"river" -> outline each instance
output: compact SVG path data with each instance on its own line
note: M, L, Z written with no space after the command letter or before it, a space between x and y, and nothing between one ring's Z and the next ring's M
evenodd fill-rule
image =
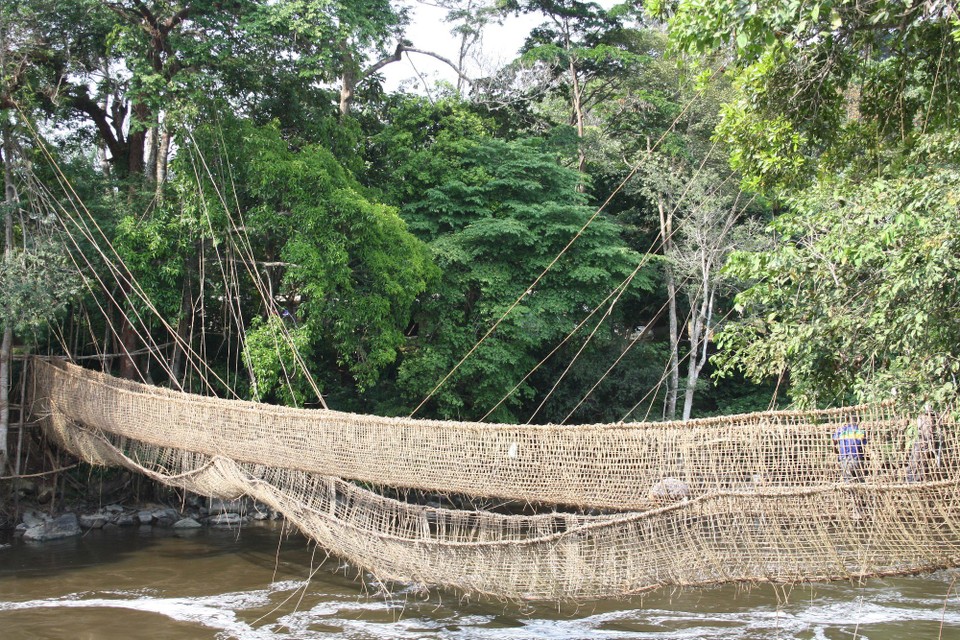
M778 589L769 585L661 591L628 601L528 607L497 602L468 602L452 593L419 594L401 589L388 594L334 559L326 559L303 538L275 524L232 530L205 529L183 535L150 527L87 532L83 537L41 544L13 541L0 549L0 639L181 639L440 638L444 639L605 638L841 639L960 638L960 596L956 593L958 572L946 571L924 576L868 581L862 585L843 583Z

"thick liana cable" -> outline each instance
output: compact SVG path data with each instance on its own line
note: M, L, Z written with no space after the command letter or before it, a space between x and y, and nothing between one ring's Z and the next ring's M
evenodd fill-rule
M192 147L211 182L218 199L223 207L228 221L234 234L243 241L236 244L246 259L241 261L248 274L256 287L261 299L271 314L276 314L277 308L274 300L255 265L256 259L245 225L238 227L231 212L231 208L219 187L211 169L196 141L190 136ZM324 409L329 408L305 361L297 348L285 325L281 323L280 327L281 333L293 355L296 363L303 373L305 378ZM291 379L281 358L280 363L283 370L285 379L289 385ZM236 189L231 172L231 186L236 200Z
M58 163L25 114L18 109L24 122L45 158L54 170L60 186L79 215L82 224L70 215L64 207L60 207L84 235L100 256L119 284L126 283L130 288L130 293L125 292L121 285L121 293L128 302L133 302L131 292L141 300L170 334L182 347L187 355L187 360L200 376L209 390L214 391L207 378L208 374L213 376L228 392L237 397L231 387L214 371L208 367L201 369L193 358L203 361L193 348L183 340L159 312L136 278L129 269L92 214L87 208ZM83 215L89 220L119 263L115 265L100 245L87 225ZM145 339L132 327L139 338L146 344L155 343L150 335ZM136 305L131 305L132 311L142 325L146 326L136 309ZM157 358L163 367L167 365L162 358ZM98 280L110 296L101 279L97 276ZM73 238L65 224L65 231Z

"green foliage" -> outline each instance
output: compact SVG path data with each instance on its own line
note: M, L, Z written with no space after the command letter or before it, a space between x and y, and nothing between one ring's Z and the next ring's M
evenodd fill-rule
M501 123L500 135L507 137L537 136L552 139L557 132L576 134L575 144L568 145L568 162L575 162L581 172L589 173L586 164L596 158L602 132L607 123L603 117L593 117L594 112L616 110L618 102L641 75L652 54L647 30L637 28L637 9L627 3L606 9L595 3L576 0L523 0L503 3L503 11L528 14L542 19L542 23L531 31L522 48L520 57L495 75L476 85L477 100Z
M433 258L443 273L440 282L422 300L417 314L419 338L398 371L398 386L415 403L440 380L522 293L523 300L490 338L485 341L435 397L432 412L443 417L479 417L500 400L550 349L639 262L639 256L622 245L616 226L602 216L595 220L541 283L529 291L524 291L594 213L576 189L578 174L559 165L554 154L545 151L540 140L501 141L489 139L479 141L453 160L445 181L424 192L419 200L410 201L400 210L410 226L428 242ZM493 416L494 420L516 420L515 408L537 392L528 384ZM652 287L645 271L634 282L634 291Z
M114 229L114 245L124 265L133 275L155 308L166 318L177 318L181 311L181 288L188 271L193 268L201 237L210 236L201 226L202 219L194 215L190 209L181 207L179 201L169 201L156 208L148 215L132 212L128 202L118 199L110 199L117 217ZM153 313L141 299L134 297L131 304L135 304L141 314L149 317Z
M326 80L336 79L347 61L342 57L345 49L360 51L367 49L383 51L384 41L397 33L407 20L405 11L399 10L386 0L352 0L348 2L333 0L287 0L276 3L263 3L261 19L271 36L292 37L300 57L296 60L300 74Z
M371 189L381 194L385 201L396 206L421 198L425 191L447 180L450 175L458 171L464 154L479 141L491 135L491 123L473 111L467 103L455 98L448 98L434 102L421 97L410 96L398 100L389 111L388 118L378 133L371 137L366 153L370 167L366 174L366 181ZM436 229L421 229L417 232L431 236L437 233Z
M80 283L75 267L63 250L62 241L42 240L32 244L28 250L16 250L0 264L0 322L13 328L15 334L25 336L43 329L48 322L64 311L69 302L79 293Z
M565 73L571 63L582 68L582 73L590 76L603 75L612 76L615 69L624 69L643 59L645 52L635 52L628 46L623 46L629 41L630 33L624 26L628 15L622 11L607 11L595 3L575 0L530 0L516 3L519 11L544 14L548 20L532 31L523 48L521 59L527 63L540 62L546 63L559 74Z
M947 12L927 12L924 4L886 0L865 4L851 0L806 3L794 0L759 3L748 0L680 0L670 21L671 37L686 52L711 53L725 48L732 57L731 72L737 74L741 97L736 107L726 112L722 135L740 147L734 158L755 182L787 188L807 184L815 174L810 171L796 172L798 153L814 159L825 153L848 154L836 146L851 143L859 151L904 143L914 134L956 121L958 104L951 96L960 68L960 47L952 35L954 26ZM663 1L653 8L665 13Z
M271 304L288 312L300 328L299 340L311 347L315 365L334 370L341 366L361 389L375 383L382 371L397 358L412 305L434 272L425 249L407 230L395 209L366 200L355 180L326 149L311 145L291 150L274 126L258 127L244 121L230 123L223 135L231 147L230 171L238 188L237 198L255 254L268 264L263 267L274 295ZM225 218L220 201L213 196L212 184L204 187L215 220ZM212 141L201 131L197 142L202 146ZM324 353L335 353L333 363L324 359ZM259 312L269 315L277 312L269 306ZM266 394L268 386L261 383L258 393ZM261 351L249 351L254 359ZM260 366L275 366L278 360Z
M297 358L297 353L310 353L312 344L311 336L305 327L288 326L283 318L273 315L265 320L261 317L255 317L245 335L243 358L253 378L250 393L251 399L258 401L274 401L291 406L301 406L312 397L312 392L302 374Z
M736 255L728 267L732 274L755 283L737 299L745 317L727 326L720 337L724 371L738 368L756 380L789 372L792 396L805 404L829 404L848 399L848 393L864 400L884 399L894 393L911 400L942 400L957 391L956 375L960 368L956 345L960 343L960 324L956 311L960 302L960 219L956 214L960 196L956 135L924 136L921 147L904 159L904 169L887 177L860 181L847 178L825 181L789 200L790 212L779 217L772 226L780 241L774 250Z
M737 83L742 92L739 98L724 105L721 109L722 119L716 128L716 136L723 141L730 150L729 159L731 167L745 176L743 185L750 190L761 190L770 186L801 183L808 177L811 166L810 159L803 153L808 149L807 136L796 130L792 122L784 116L766 116L758 114L749 104L749 99L744 97L743 83Z

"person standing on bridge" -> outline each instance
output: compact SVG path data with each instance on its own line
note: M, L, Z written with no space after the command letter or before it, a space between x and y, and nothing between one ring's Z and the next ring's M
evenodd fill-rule
M837 428L833 435L833 439L840 463L842 479L846 482L863 482L865 474L865 449L867 442L867 435L855 417L847 423Z
M855 415L849 422L837 428L834 432L832 437L839 459L842 480L846 483L863 483L865 478L865 466L867 435ZM855 520L861 519L866 505L866 497L861 489L853 489L852 502L850 513L850 517Z
M906 432L908 447L907 470L906 477L907 483L914 483L940 479L938 474L943 446L943 435L941 430L939 417L928 405L918 419L915 425L911 425Z

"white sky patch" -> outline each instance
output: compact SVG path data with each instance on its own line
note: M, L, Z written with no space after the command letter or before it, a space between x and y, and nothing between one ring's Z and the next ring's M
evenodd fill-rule
M472 78L488 76L514 59L530 31L545 20L541 15L512 15L505 18L502 25L490 24L483 31L482 41L476 46L465 66L465 75ZM445 21L446 10L432 5L413 1L410 6L411 23L407 30L407 38L415 48L431 51L456 63L459 55L460 39L450 32L457 25ZM454 70L442 62L431 57L414 53L407 53L402 61L388 65L382 71L386 81L385 88L389 91L395 91L402 86L410 87L413 91L420 93L424 92L423 81L432 89L437 82L445 82L455 86L457 81L457 75Z

